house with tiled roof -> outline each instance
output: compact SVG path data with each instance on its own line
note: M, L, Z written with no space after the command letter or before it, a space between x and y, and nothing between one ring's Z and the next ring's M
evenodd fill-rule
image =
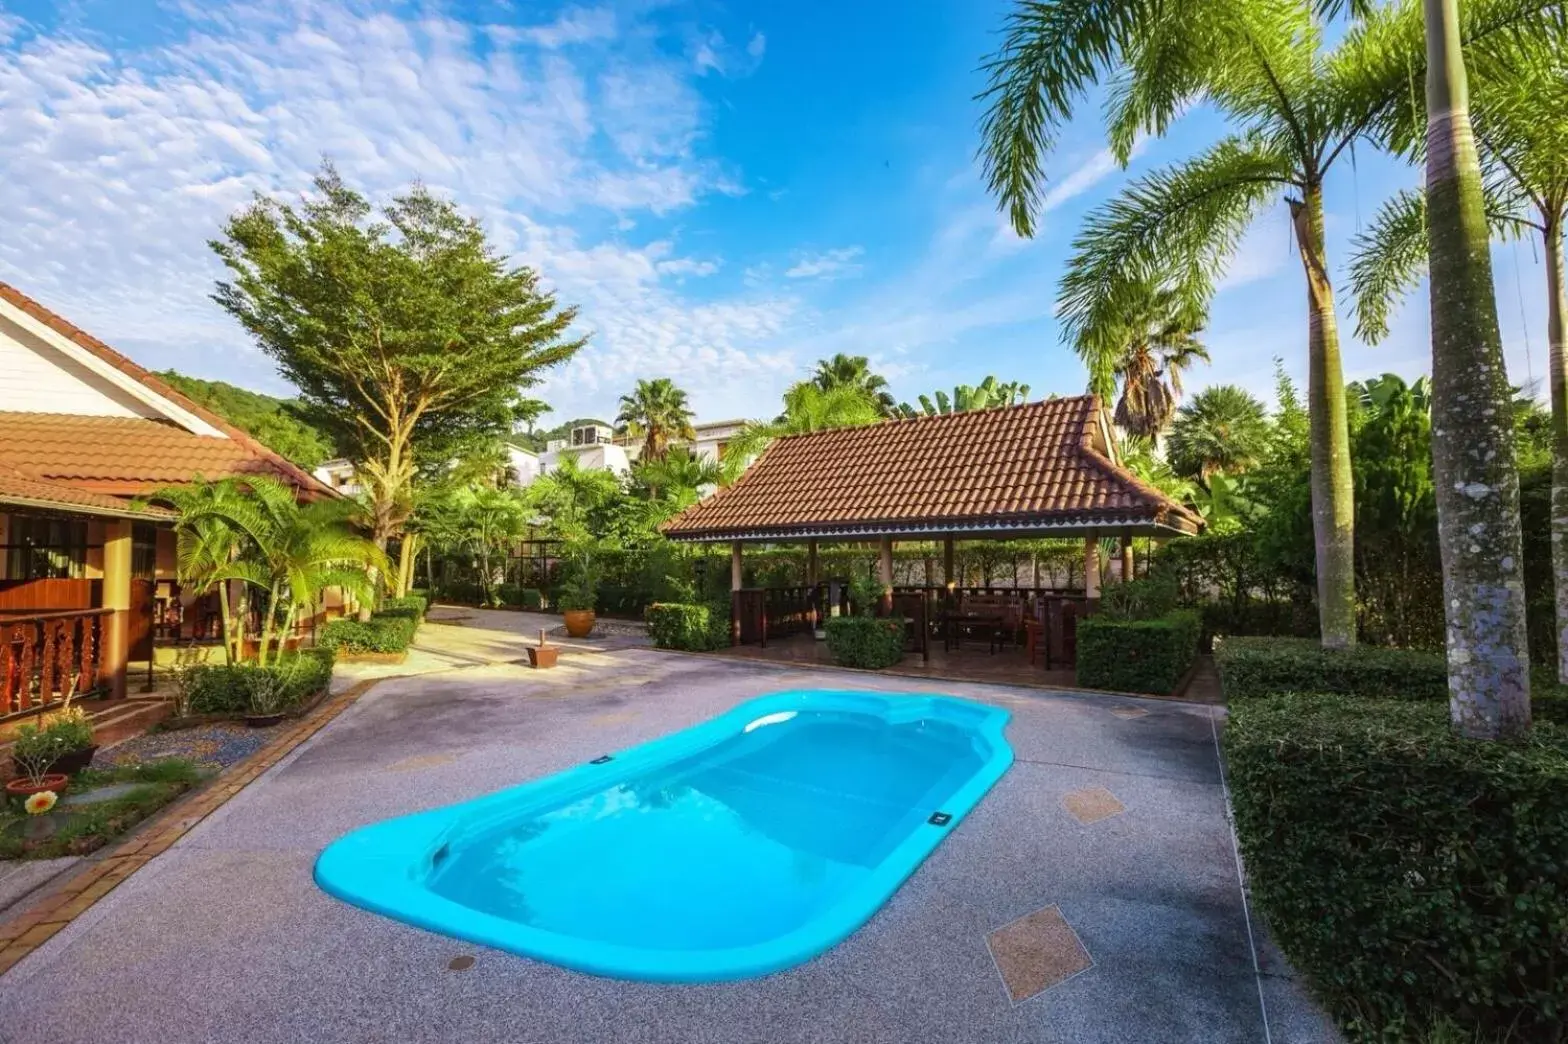
M178 590L171 513L140 499L162 487L204 479L266 475L292 485L303 499L337 495L317 479L177 391L103 342L8 284L0 283L0 718L23 711L61 689L61 677L77 678L86 687L124 695L129 664L153 662L155 638L199 640L211 626L204 601Z

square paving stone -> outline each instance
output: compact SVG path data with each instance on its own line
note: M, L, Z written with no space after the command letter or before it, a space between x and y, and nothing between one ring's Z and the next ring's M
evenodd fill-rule
M1020 1003L1093 966L1093 960L1055 904L1035 911L990 933L986 941L1013 1004Z
M1064 795L1062 803L1068 812L1082 824L1088 825L1125 812L1125 807L1110 791L1103 787L1096 786L1072 791Z

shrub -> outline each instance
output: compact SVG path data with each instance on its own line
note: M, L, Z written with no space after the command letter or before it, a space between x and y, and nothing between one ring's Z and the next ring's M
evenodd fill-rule
M1200 615L1191 610L1173 610L1154 620L1121 620L1099 614L1080 619L1077 626L1077 683L1084 687L1129 692L1167 694L1173 691L1197 656L1201 627Z
M1378 698L1415 700L1448 699L1447 664L1442 653L1361 646L1346 650L1326 650L1312 640L1281 638L1229 638L1216 645L1215 657L1226 699L1290 692L1336 693Z
M365 622L352 619L335 620L323 626L318 633L316 644L321 648L349 653L396 653L405 651L411 642L417 627L417 621L405 616L377 614Z
M408 596L384 599L374 615L388 617L400 616L418 621L422 621L428 608L428 602L424 597L412 594Z
M281 664L272 664L264 668L251 664L197 664L185 668L181 678L189 699L188 712L193 714L220 713L242 714L250 711L252 692L258 688L250 678L256 671L275 675L279 685L277 709L290 709L325 689L330 682L334 658L329 650L316 649L302 651L285 658Z
M93 728L90 717L78 706L74 706L55 713L47 720L45 731L59 740L67 752L87 749L93 745Z
M1162 617L1177 607L1179 592L1175 579L1169 573L1157 573L1151 576L1107 585L1101 590L1100 615L1113 620L1148 620Z
M720 603L695 604L679 603L657 603L647 607L644 613L650 637L655 645L660 648L694 651L708 651L728 646L731 638L730 608Z
M1429 1019L1447 1017L1490 1040L1554 1041L1568 1013L1568 802L1568 730L1545 723L1521 744L1478 743L1453 736L1445 704L1282 694L1267 698L1232 700L1224 741L1237 826L1253 894L1283 949L1348 1031L1362 1040L1416 1039Z
M829 651L837 664L849 667L879 669L898 663L904 657L905 625L901 618L878 618L867 616L839 616L826 621L826 639Z
M525 587L513 584L507 584L500 587L501 604L529 610L537 610L541 608L543 603L542 593L536 588Z

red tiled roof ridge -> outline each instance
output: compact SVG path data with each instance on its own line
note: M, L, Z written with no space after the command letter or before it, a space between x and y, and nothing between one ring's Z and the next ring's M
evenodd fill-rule
M304 488L314 493L340 496L337 492L318 480L308 471L290 461L213 412L190 399L101 340L52 311L10 284L0 281L0 297L106 363L219 430L230 438L277 468Z
M882 418L872 423L820 429L815 431L791 433L775 437L770 444L788 440L794 440L836 432L850 431L904 424L928 423L946 420L963 419L972 421L987 414L1066 403L1078 400L1089 400L1097 403L1097 397L1091 394L1072 396L1058 396L1054 398L1044 398L1030 402L985 407L980 409L954 410L944 413L928 414L922 413L910 416L901 416Z

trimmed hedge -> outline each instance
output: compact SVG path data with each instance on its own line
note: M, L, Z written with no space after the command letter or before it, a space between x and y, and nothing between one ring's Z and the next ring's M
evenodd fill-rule
M316 641L317 647L351 654L364 653L396 653L405 651L412 641L418 625L418 620L405 616L376 614L367 623L354 619L339 619L326 624L319 630Z
M1176 610L1154 619L1129 621L1098 614L1081 618L1077 625L1077 684L1085 688L1160 694L1171 694L1197 657L1202 627L1200 615L1193 610Z
M905 624L902 618L879 618L867 616L841 616L828 619L825 626L828 649L835 662L841 666L870 669L881 669L898 663L905 654Z
M1520 745L1460 740L1451 733L1446 705L1336 696L1282 695L1231 701L1224 742L1237 827L1253 895L1286 953L1353 1038L1366 1041L1421 1039L1429 1020L1445 1017L1487 1040L1562 1041L1568 1010L1568 729L1543 723Z
M1226 699L1294 692L1336 693L1386 699L1415 700L1448 699L1447 663L1442 653L1363 646L1345 650L1327 650L1309 639L1235 637L1216 644L1215 657Z
M657 647L662 648L692 651L708 651L728 646L731 639L730 607L721 604L657 603L647 607L644 612L650 638Z
M401 616L422 622L428 608L428 601L424 597L413 594L398 598L385 598L377 610L374 616L387 617Z
M250 688L246 683L246 673L261 670L285 676L289 679L282 698L285 709L297 706L329 686L335 658L330 650L317 648L289 655L282 663L260 668L252 664L198 664L187 668L185 684L189 695L189 712L193 714L242 714L247 712Z

